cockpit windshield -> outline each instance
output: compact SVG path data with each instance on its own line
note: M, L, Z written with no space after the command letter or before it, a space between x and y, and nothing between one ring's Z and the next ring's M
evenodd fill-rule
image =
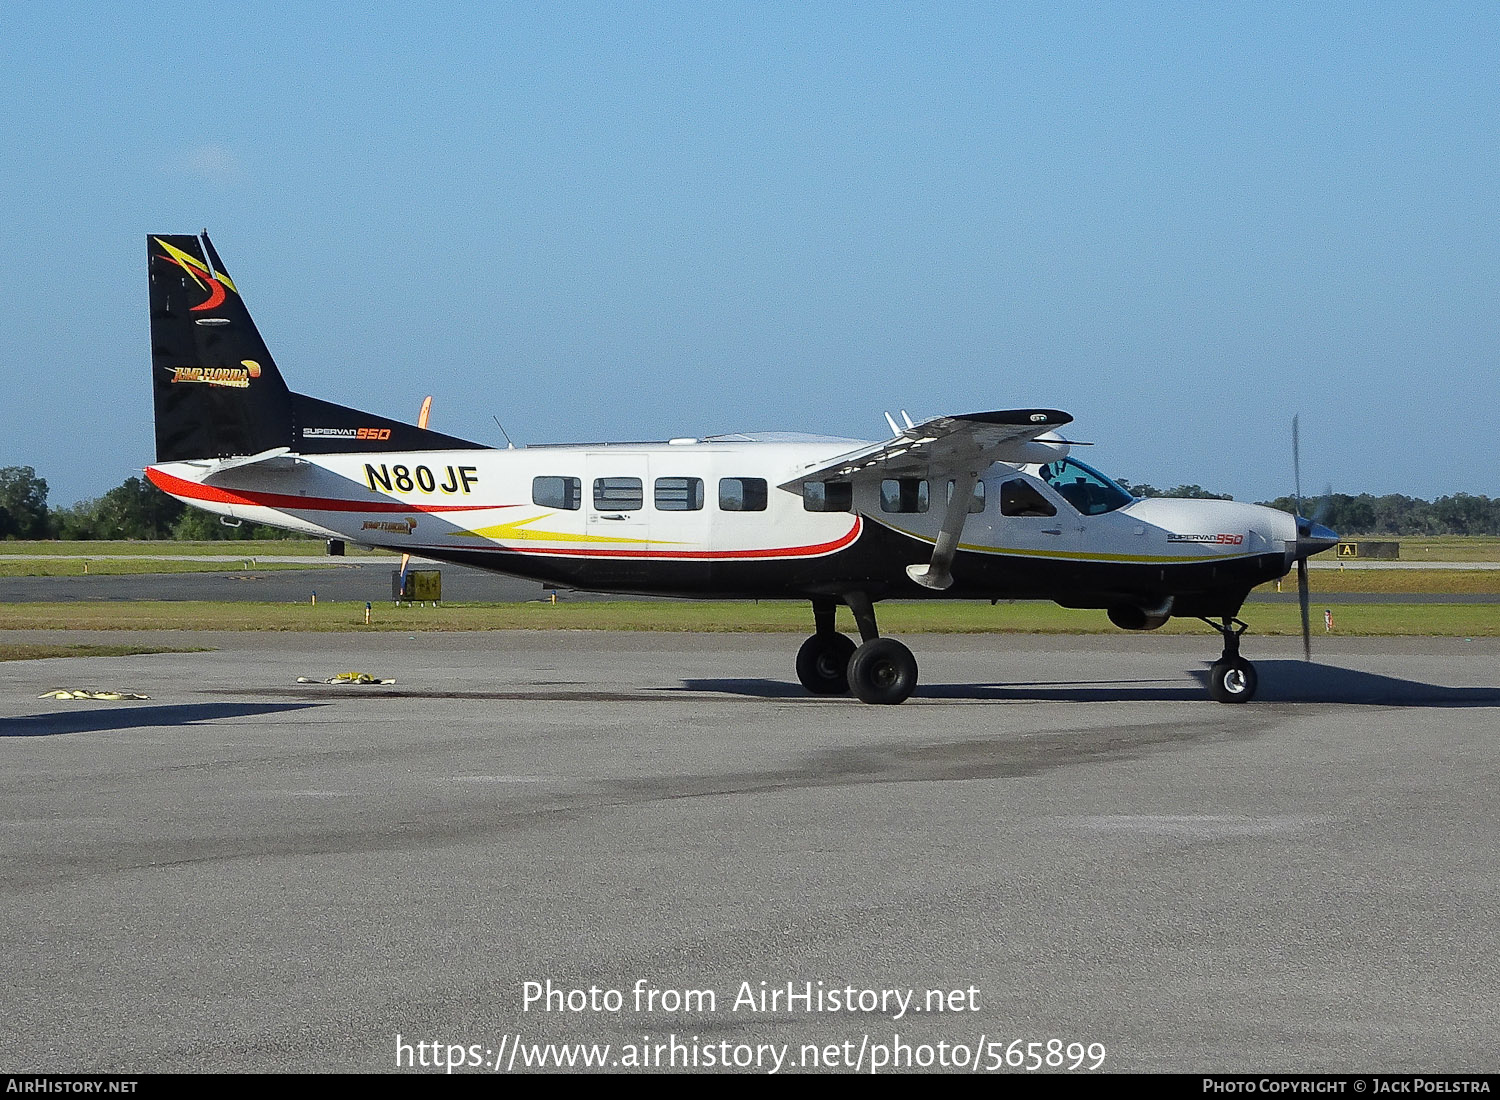
M1132 502L1134 498L1111 479L1083 463L1070 457L1040 466L1038 476L1049 483L1067 502L1083 515L1100 515L1117 509Z

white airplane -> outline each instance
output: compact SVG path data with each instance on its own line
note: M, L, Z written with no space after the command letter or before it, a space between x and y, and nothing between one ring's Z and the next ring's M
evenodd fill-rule
M1329 529L1268 507L1218 500L1137 498L1074 456L1057 431L1073 418L1052 408L990 411L890 424L892 438L874 443L787 433L726 435L655 442L497 449L289 391L207 234L148 236L156 459L146 472L156 486L187 504L227 517L598 592L713 598L810 600L815 628L796 657L797 677L814 694L852 693L867 703L900 704L917 685L917 663L907 646L879 634L874 605L887 599L1048 599L1068 608L1100 608L1123 630L1153 630L1174 616L1200 618L1223 637L1223 651L1209 673L1209 694L1221 702L1246 702L1256 693L1256 669L1239 654L1241 604L1253 587L1298 569L1306 645L1308 598L1306 560L1338 540ZM835 631L835 608L841 601L852 609L862 644Z

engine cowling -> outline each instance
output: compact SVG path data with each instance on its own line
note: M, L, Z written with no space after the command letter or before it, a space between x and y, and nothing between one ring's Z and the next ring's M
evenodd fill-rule
M1116 605L1107 609L1108 618L1113 624L1122 629L1135 631L1154 630L1165 624L1172 617L1167 613L1153 613L1134 605Z

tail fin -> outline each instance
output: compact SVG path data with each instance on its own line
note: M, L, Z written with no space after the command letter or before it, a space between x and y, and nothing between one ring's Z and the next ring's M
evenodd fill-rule
M291 395L232 282L206 241L192 236L155 236L148 238L153 374L157 461L247 455L292 444Z
M223 264L205 233L202 237L175 235L148 236L153 387L158 462L250 455L281 447L300 453L482 449L482 445L299 394L290 392Z

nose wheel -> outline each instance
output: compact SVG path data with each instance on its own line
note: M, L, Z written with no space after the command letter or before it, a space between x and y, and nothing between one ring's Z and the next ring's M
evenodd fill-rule
M1214 700L1223 703L1240 703L1249 701L1254 696L1257 686L1257 675L1253 664L1241 658L1230 661L1218 661L1211 665L1209 679L1209 693Z
M1208 685L1210 697L1221 703L1245 703L1254 697L1258 684L1257 674L1253 664L1239 655L1239 640L1249 626L1236 618L1225 617L1220 623L1207 619L1202 620L1220 633L1224 640L1224 648L1220 658L1210 666Z

